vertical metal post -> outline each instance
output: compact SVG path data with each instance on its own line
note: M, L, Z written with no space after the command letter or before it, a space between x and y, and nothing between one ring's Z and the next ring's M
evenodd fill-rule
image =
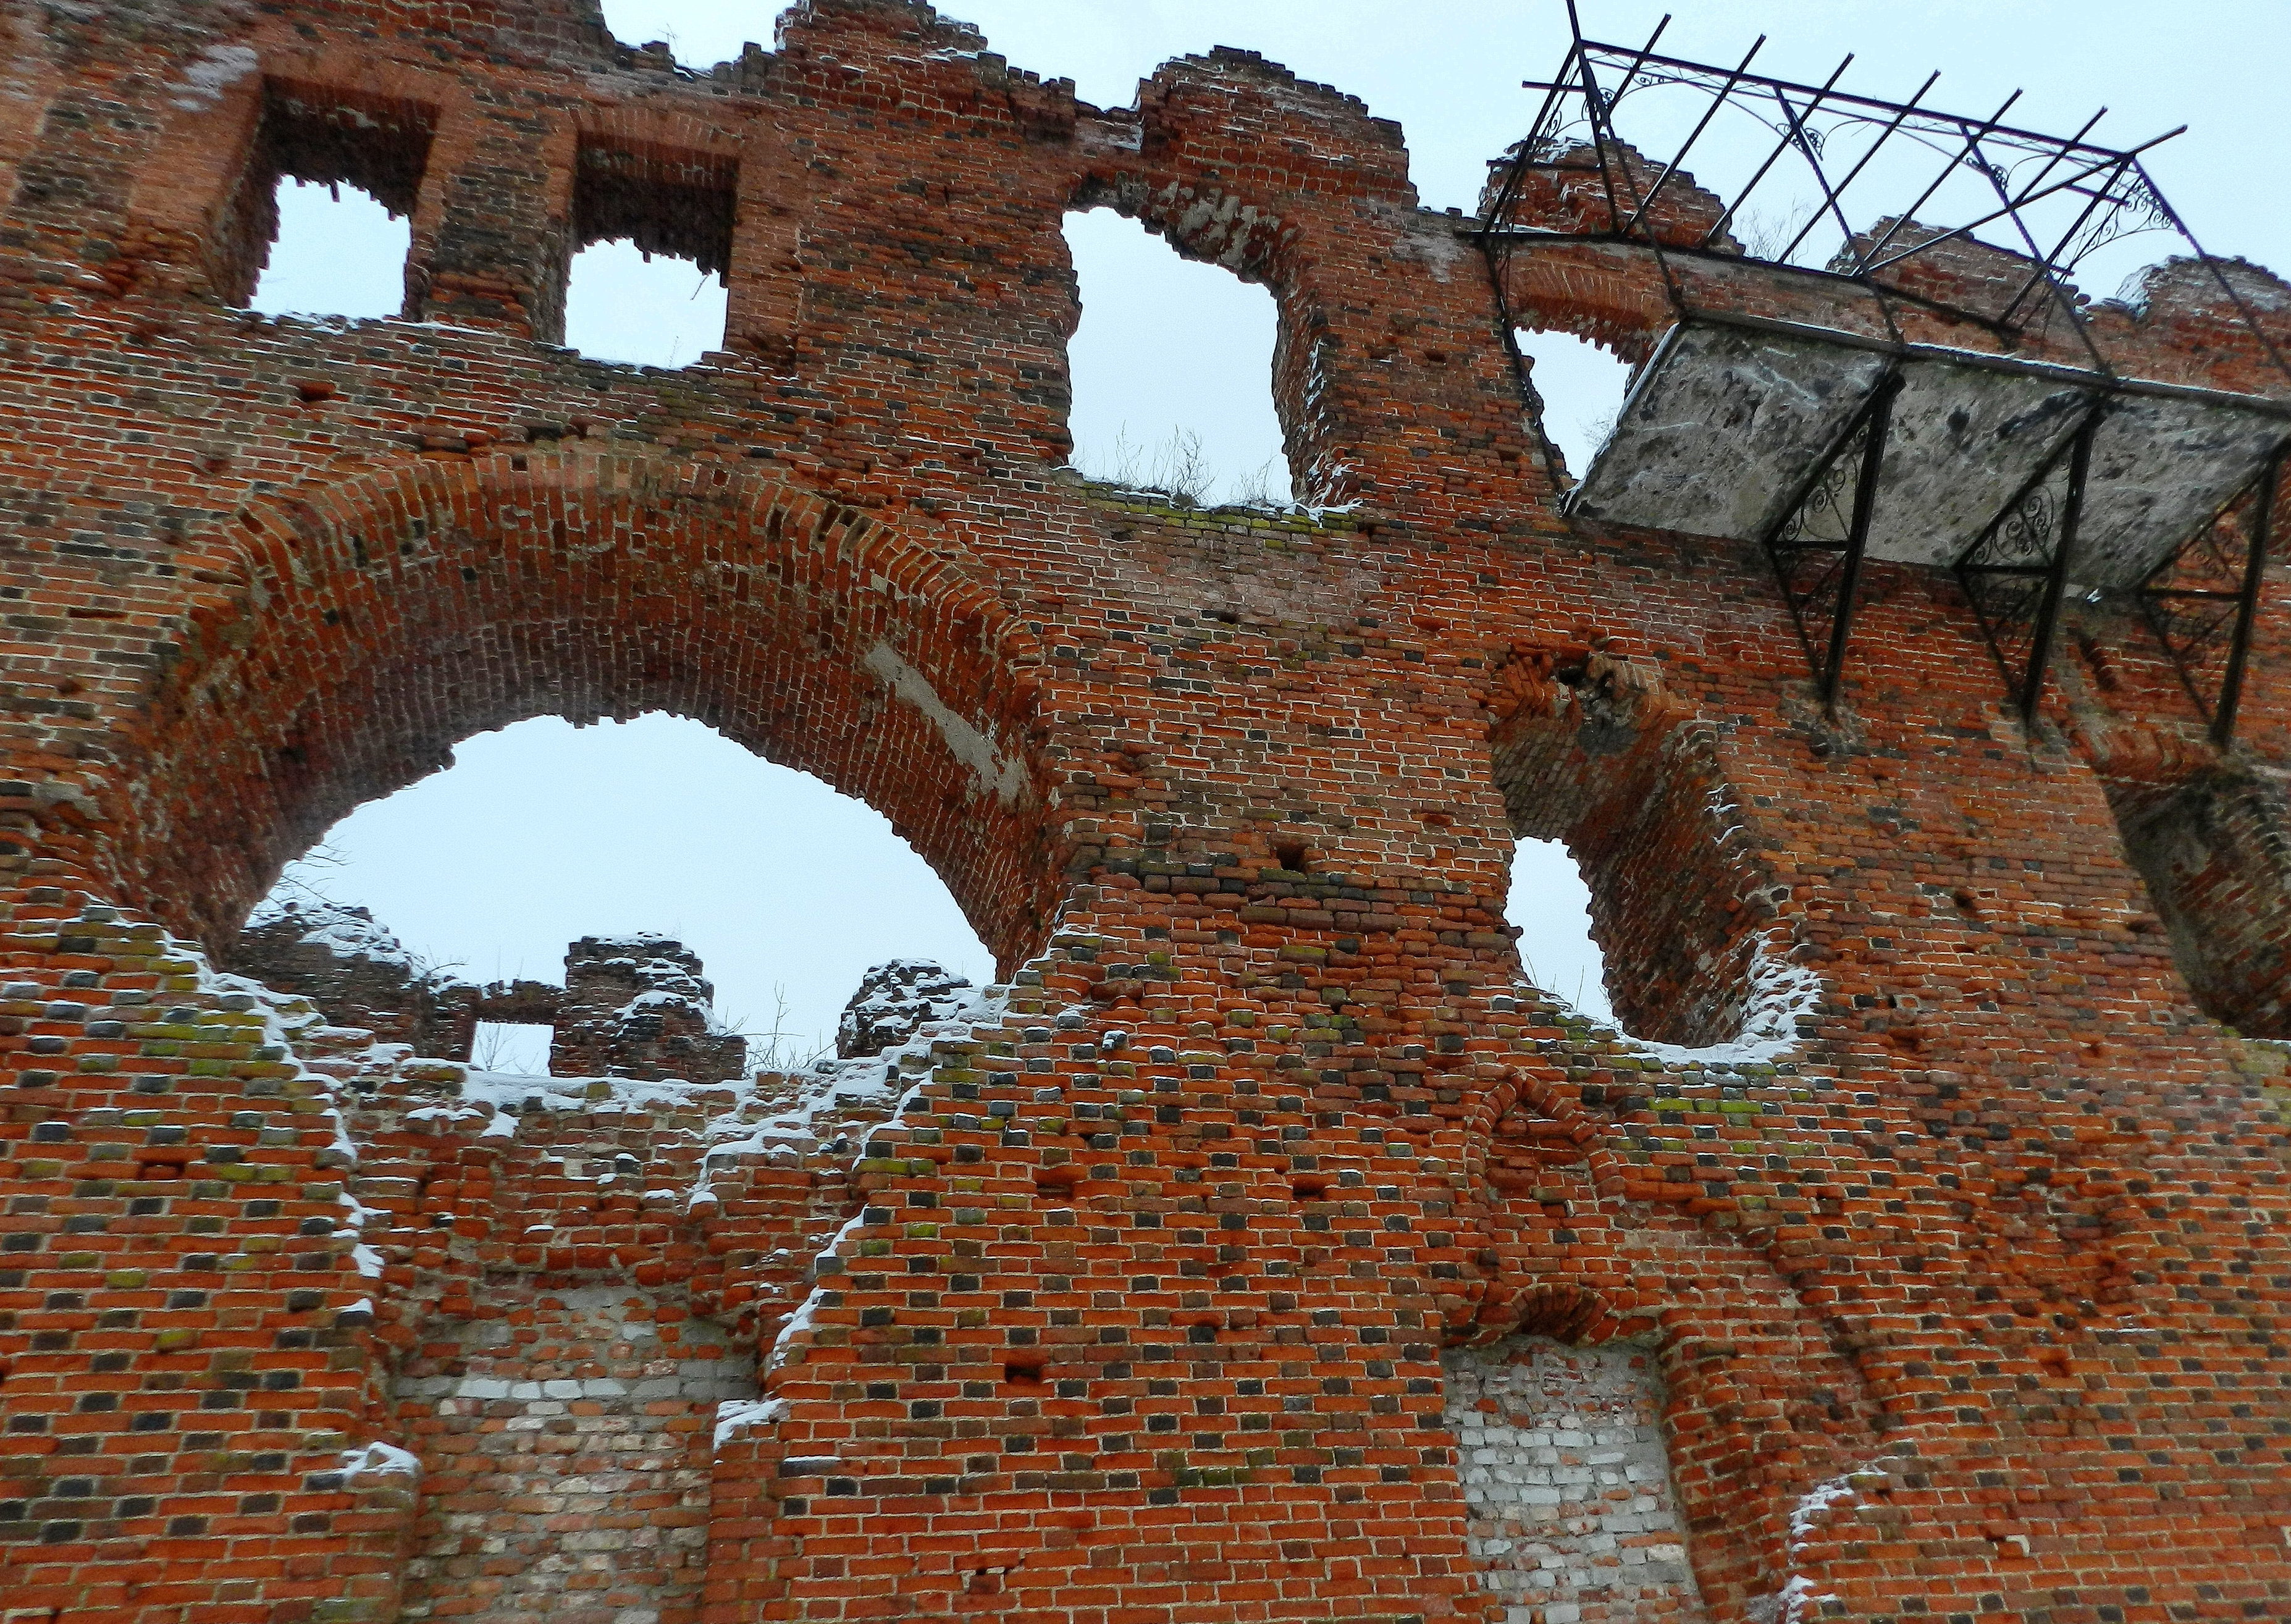
M1831 631L1820 679L1820 695L1826 712L1834 712L1885 448L1893 402L1905 380L1896 370L1881 383L1871 405L1840 576Z
M2250 521L2247 558L2221 693L2213 719L2210 736L2216 748L2226 749L2232 740L2249 651L2250 638L2263 584L2273 508L2277 498L2284 452L2279 446L2270 459L2259 479Z
M2034 631L2022 689L2021 709L2023 725L2034 728L2078 535L2092 446L2102 418L2095 413L2079 428L2071 446L2066 491L2058 540L2046 575L2044 591Z

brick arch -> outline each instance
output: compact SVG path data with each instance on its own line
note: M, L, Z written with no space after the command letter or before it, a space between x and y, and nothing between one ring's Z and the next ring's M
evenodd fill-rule
M1565 245L1514 255L1505 268L1507 307L1519 324L1532 329L1564 333L1594 342L1635 366L1645 361L1676 316L1660 279L1649 273L1643 262L1602 245Z
M940 872L981 935L1006 962L1029 952L1050 908L1056 879L1029 744L1038 651L956 565L871 517L745 471L623 456L531 453L426 462L366 476L301 499L242 510L232 525L240 587L196 623L130 756L128 816L114 865L125 899L208 943L226 942L283 864L352 808L444 767L460 739L540 713L586 720L662 709L701 720L759 754L814 775L881 811Z
M583 137L622 141L639 148L660 148L735 161L743 157L746 143L722 129L681 110L590 101L575 105L571 115L573 124Z

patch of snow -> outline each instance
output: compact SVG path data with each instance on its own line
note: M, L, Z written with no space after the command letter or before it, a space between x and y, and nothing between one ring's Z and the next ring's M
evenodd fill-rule
M776 1369L786 1352L797 1338L814 1325L820 1296L819 1289L816 1287L786 1318L774 1341L766 1363L766 1370Z
M1787 1538L1788 1559L1795 1570L1819 1524L1832 1509L1861 1498L1853 1483L1854 1478L1886 1470L1901 1463L1896 1457L1883 1457L1817 1484L1799 1499L1792 1510ZM1794 1571L1774 1596L1753 1605L1756 1613L1776 1624L1806 1624L1820 1604L1835 1598L1833 1595L1818 1591L1812 1579Z
M1702 1047L1667 1044L1620 1034L1621 1041L1636 1050L1676 1066L1770 1063L1796 1050L1800 1041L1797 1021L1818 1011L1822 989L1819 977L1808 967L1792 963L1763 937L1755 945L1747 973L1751 991L1740 1036L1729 1042Z
M743 1399L719 1402L716 1413L714 1444L719 1449L749 1429L776 1425L788 1414L788 1403L783 1399Z
M418 1477L422 1470L419 1459L406 1449L378 1440L345 1451L342 1459L343 1486L350 1489L364 1478Z

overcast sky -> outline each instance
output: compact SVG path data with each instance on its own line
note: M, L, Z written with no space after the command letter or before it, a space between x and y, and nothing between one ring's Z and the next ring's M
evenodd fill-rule
M344 861L319 876L334 896L370 905L412 945L475 977L557 974L564 943L583 933L651 929L680 935L705 958L726 1011L768 1028L783 989L796 1033L824 1035L865 966L889 956L936 956L983 979L992 966L935 877L875 814L686 721L655 718L579 730L546 718L469 742L454 768L351 815L329 837ZM1853 52L1844 87L1904 98L1939 68L1929 104L1985 113L2020 86L2014 123L2072 133L2103 103L2112 109L2092 139L2128 146L2185 122L2193 128L2151 155L2149 168L2211 251L2291 267L2291 213L2279 206L2291 112L2279 79L2291 52L2291 4L2220 0L2168 9L2100 0L1699 0L1669 27L1665 51L1731 64L1764 32L1763 70L1819 82ZM965 0L945 11L978 25L1014 66L1073 78L1083 100L1124 106L1159 61L1221 44L1257 50L1402 122L1424 203L1473 208L1488 159L1523 133L1538 100L1518 86L1556 68L1567 39L1564 5L1434 0ZM1286 494L1268 389L1273 316L1269 296L1213 269L1186 264L1134 225L1102 213L1069 221L1085 310L1073 348L1077 462L1093 472L1150 475L1173 433L1197 434L1221 496L1265 482ZM406 229L356 194L288 186L278 253L256 297L261 309L379 316L398 310ZM686 265L641 259L622 243L583 253L568 295L568 342L602 358L684 366L721 340L723 291ZM1512 907L1539 980L1604 1012L1577 880L1560 853L1529 850ZM670 39L682 60L700 67L771 39L775 8L706 0L606 0L607 20L627 43ZM1551 427L1579 470L1621 381L1604 358L1546 343L1536 348ZM1641 0L1584 1L1587 33L1641 43L1663 10ZM2134 261L2169 248L2152 237L2119 248L2086 286L2105 296ZM1723 176L1749 149L1715 133L1696 173Z

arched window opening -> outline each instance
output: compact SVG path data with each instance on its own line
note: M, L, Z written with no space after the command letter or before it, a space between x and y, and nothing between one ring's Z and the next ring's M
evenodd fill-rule
M843 1013L866 979L874 1005L990 979L993 962L937 877L877 812L808 776L756 757L703 724L658 712L579 729L557 718L538 718L463 742L449 768L352 812L257 908L229 959L233 969L309 997L333 1017L430 1055L528 1075L658 1074L714 1081L756 1070L793 1071L836 1050ZM889 977L868 973L894 961L936 961L947 976Z
M1634 371L1632 365L1591 340L1560 331L1520 328L1515 340L1529 364L1530 383L1539 404L1543 433L1561 455L1571 482L1580 482L1612 431L1624 403Z
M225 301L268 312L368 318L397 316L404 310L411 221L434 134L435 111L418 104L383 99L358 99L274 82L267 87L251 158L213 240L210 274Z
M1081 319L1068 348L1073 395L1070 421L1075 467L1089 478L1164 494L1180 505L1285 505L1293 495L1271 390L1277 317L1271 293L1217 267L1186 261L1136 222L1104 208L1067 215L1065 228L1080 287Z
M1523 653L1507 676L1506 713L1491 736L1497 775L1520 840L1510 916L1521 928L1524 973L1541 990L1604 1016L1630 1037L1663 1048L1774 1052L1794 1041L1813 981L1767 938L1777 910L1753 860L1732 844L1737 832L1706 736L1637 667L1597 654L1562 649ZM1605 998L1594 1003L1587 994L1594 980L1604 981Z
M663 367L688 366L724 344L737 167L729 157L634 143L583 140L578 153L573 215L575 249L567 285L566 337L569 345L595 359Z

